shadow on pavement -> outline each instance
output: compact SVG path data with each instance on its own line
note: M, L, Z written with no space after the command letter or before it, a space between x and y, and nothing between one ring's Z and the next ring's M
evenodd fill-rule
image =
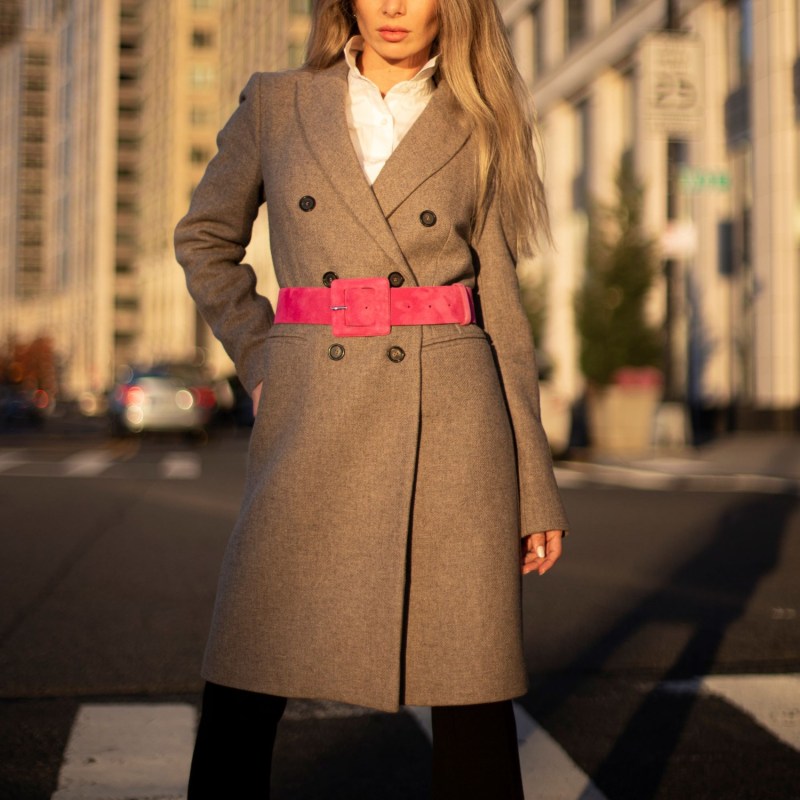
M714 671L716 658L731 625L743 615L759 582L778 565L781 546L790 519L799 505L795 497L765 497L751 495L729 506L719 518L709 543L664 580L661 587L631 609L600 636L586 646L565 675L547 680L530 700L540 721L554 714L602 670L616 653L649 626L679 626L689 632L682 647L676 650L667 669L647 682L637 706L630 706L629 693L621 694L612 707L621 729L602 760L589 769L594 783L612 800L656 798L677 747L687 735L687 727L699 698L695 692L667 693L658 687L661 682L701 677ZM715 793L715 788L694 786L691 797L738 796ZM741 769L763 770L766 766L742 752ZM705 767L697 763L694 777ZM787 758L797 758L787 747ZM715 772L720 772L721 763L715 764Z

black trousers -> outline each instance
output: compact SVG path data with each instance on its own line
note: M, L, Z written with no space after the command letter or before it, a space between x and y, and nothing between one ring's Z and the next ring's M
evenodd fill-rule
M286 698L255 693L207 683L204 692L202 710L192 762L187 800L207 800L234 797L240 800L269 798L272 754L278 724L286 706ZM515 722L511 700L493 703L461 706L441 706L432 708L433 741L432 794L434 800L523 800L523 794Z

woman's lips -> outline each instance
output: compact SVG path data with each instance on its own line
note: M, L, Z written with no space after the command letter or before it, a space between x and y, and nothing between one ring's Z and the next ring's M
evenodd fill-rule
M384 40L390 42L400 42L408 36L409 32L408 30L400 28L391 28L386 27L379 29L379 33Z

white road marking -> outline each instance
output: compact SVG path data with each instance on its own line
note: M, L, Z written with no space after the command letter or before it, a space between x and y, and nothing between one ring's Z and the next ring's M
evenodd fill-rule
M159 472L162 478L169 479L180 479L187 480L199 478L201 473L201 462L199 457L193 453L176 451L166 454L159 464Z
M413 717L429 741L432 741L433 735L432 726L431 711L430 707L406 706L404 710Z
M72 729L59 776L58 788L51 800L178 800L185 795L193 745L196 713L193 706L185 704L135 704L131 705L82 705Z
M767 494L800 494L800 481L781 477L742 473L720 474L709 474L703 471L709 467L699 463L693 473L671 469L664 470L666 465L644 461L641 466L629 465L591 464L563 462L554 469L557 481L562 488L579 488L591 485L602 485L656 491L749 492Z
M520 761L525 792L530 797L535 797L539 800L606 800L604 796L585 773L577 766L563 749L527 712L523 707L515 703L514 708L518 732Z
M716 675L692 680L666 682L660 685L662 690L675 693L696 692L716 695L740 709L773 735L800 752L800 674L773 675Z
M103 473L110 465L114 457L110 450L104 449L96 449L77 452L62 461L62 475L66 477L95 477Z
M202 465L200 457L195 453L179 451L168 452L159 462L145 465L130 460L136 453L122 451L118 448L97 448L75 452L63 458L57 457L53 460L37 459L34 452L22 450L0 450L0 474L6 477L69 478L124 477L125 466L129 464L137 470L142 466L149 466L158 478L170 480L193 480L201 477Z
M24 451L16 450L8 450L0 452L0 472L13 468L19 465L26 463L26 459L21 455Z
M554 739L519 704L514 703L523 784L527 795L542 800L605 800L605 796L595 786L591 780L572 760ZM432 730L430 709L423 707L406 707L406 711L416 720L428 739L432 739Z

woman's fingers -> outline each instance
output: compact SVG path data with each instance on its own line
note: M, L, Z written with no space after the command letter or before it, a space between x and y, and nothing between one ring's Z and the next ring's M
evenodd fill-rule
M544 575L556 562L560 558L562 551L562 538L563 532L558 530L531 534L522 538L521 543L521 567L523 575L537 570L539 575Z

